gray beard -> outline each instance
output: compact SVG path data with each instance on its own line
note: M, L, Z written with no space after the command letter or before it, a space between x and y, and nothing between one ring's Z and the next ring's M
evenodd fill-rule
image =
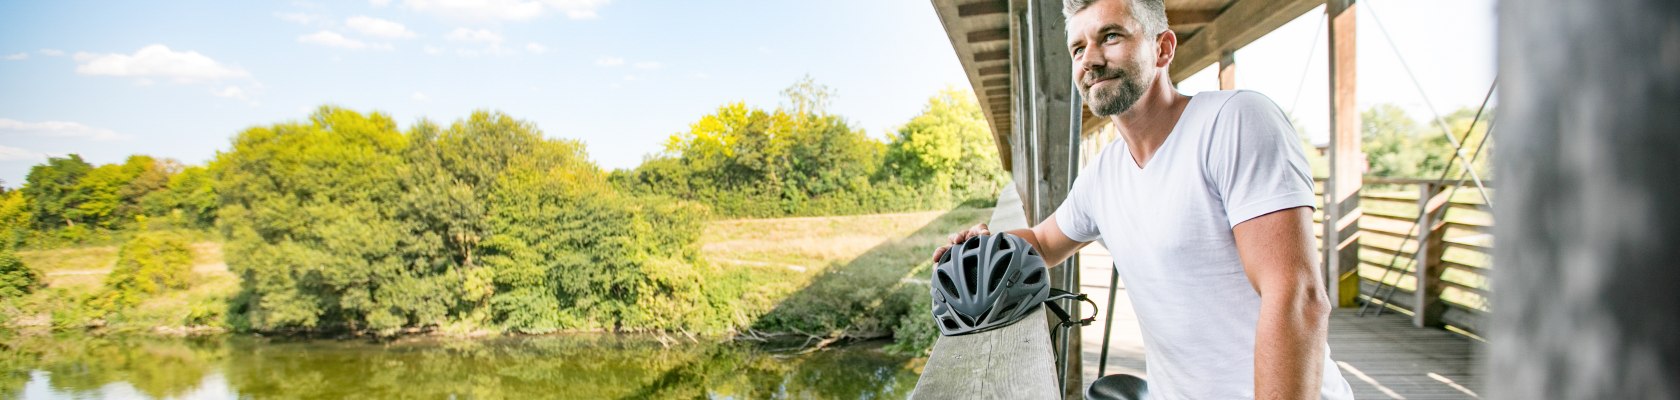
M1092 113L1098 116L1113 116L1130 109L1141 97L1144 85L1138 75L1129 73L1121 69L1112 81L1117 84L1101 90L1093 86L1082 92L1083 98Z

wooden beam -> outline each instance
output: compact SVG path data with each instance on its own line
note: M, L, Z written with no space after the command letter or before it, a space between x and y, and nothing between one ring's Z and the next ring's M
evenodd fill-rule
M1182 81L1191 74L1217 62L1222 50L1240 48L1266 34L1319 5L1324 4L1324 0L1237 0L1188 38L1182 38L1168 73L1174 82Z
M1008 3L1005 1L984 1L976 3L964 4L958 6L958 17L968 17L992 14L1002 14L1008 12Z
M978 75L982 76L1005 75L1009 73L1009 65L999 65L995 66L982 67L978 69Z
M1169 25L1190 25L1210 23L1221 14L1221 10L1217 9L1193 9L1189 10L1173 9L1166 10Z
M1416 242L1418 246L1414 255L1414 275L1416 286L1414 291L1413 324L1417 327L1441 327L1444 323L1442 318L1447 304L1440 299L1446 283L1441 280L1445 267L1442 263L1442 257L1446 248L1445 236L1447 224L1444 218L1448 203L1446 187L1432 183L1419 184L1419 197L1417 201L1420 217L1417 223L1421 233Z
M1043 324L1034 322L1047 319L1045 310L1041 307L1020 321L995 330L967 335L938 337L909 399L955 399L978 398L1058 400L1055 371L1050 334ZM976 393L976 387L982 385L989 390Z
M1009 31L1007 27L1001 28L974 31L967 33L967 41L972 44L975 43L1006 40L1009 38Z
M1232 90L1236 89L1234 51L1227 50L1223 52L1219 62L1218 77L1220 90Z
M1356 103L1355 6L1352 0L1330 0L1328 4L1330 136L1329 163L1330 175L1326 183L1325 218L1325 265L1327 289L1333 302L1340 307L1353 306L1358 294L1359 233L1358 221L1362 213L1359 202L1359 194L1365 162L1360 143L1360 121Z
M1021 100L1030 109L1027 132L1032 138L1026 150L1034 156L1030 184L1036 188L1028 217L1034 224L1041 223L1066 199L1074 175L1080 124L1075 91L1072 85L1072 60L1065 45L1066 37L1065 19L1061 12L1063 0L1026 0L1025 35L1027 43L1022 59L1027 68L1028 89ZM1068 329L1052 336L1068 346L1058 359L1064 369L1063 377L1064 399L1081 399L1083 391L1080 329ZM1073 292L1079 292L1078 267L1070 262L1051 275L1051 287ZM1078 316L1080 305L1077 301L1063 301L1062 308Z
M1009 53L1007 49L1000 49L998 50L975 52L973 56L975 62L1000 61L1009 59Z
M1007 87L1010 83L1009 79L1005 77L988 78L982 82L982 86L991 87Z

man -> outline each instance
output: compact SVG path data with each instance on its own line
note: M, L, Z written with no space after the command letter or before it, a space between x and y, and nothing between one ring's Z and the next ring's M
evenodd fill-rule
M1190 98L1177 93L1167 73L1179 42L1168 26L1162 0L1065 0L1069 48L1079 93L1094 114L1111 118L1121 136L1083 170L1059 209L1037 226L1010 232L1034 244L1049 265L1059 264L1091 241L1102 240L1114 256L1143 329L1151 396L1170 399L1262 398L1267 399L1352 399L1351 390L1328 356L1327 328L1330 306L1319 273L1311 221L1314 197L1309 169L1286 116L1263 94L1240 91L1205 92ZM951 236L952 244L989 231L983 224ZM935 251L936 260L949 245Z

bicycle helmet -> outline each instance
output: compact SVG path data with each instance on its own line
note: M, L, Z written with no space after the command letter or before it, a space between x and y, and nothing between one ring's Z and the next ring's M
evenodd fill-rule
M1026 316L1047 299L1051 293L1044 261L1025 240L1007 233L973 237L945 252L935 266L932 279L932 313L940 333L947 336L979 332L1008 325Z

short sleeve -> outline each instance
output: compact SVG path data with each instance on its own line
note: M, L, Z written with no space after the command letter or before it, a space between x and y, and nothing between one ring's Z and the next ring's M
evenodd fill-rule
M1091 207L1093 191L1090 186L1099 181L1097 163L1094 162L1082 169L1080 174L1074 181L1067 197L1053 214L1062 233L1071 239L1078 242L1089 242L1100 238L1100 233L1097 227L1096 218L1092 213L1096 210Z
M1314 205L1313 183L1304 152L1288 119L1271 100L1256 92L1240 91L1232 96L1219 110L1209 138L1209 146L1205 160L1207 179L1222 200L1229 225L1233 227L1250 219L1279 210Z

